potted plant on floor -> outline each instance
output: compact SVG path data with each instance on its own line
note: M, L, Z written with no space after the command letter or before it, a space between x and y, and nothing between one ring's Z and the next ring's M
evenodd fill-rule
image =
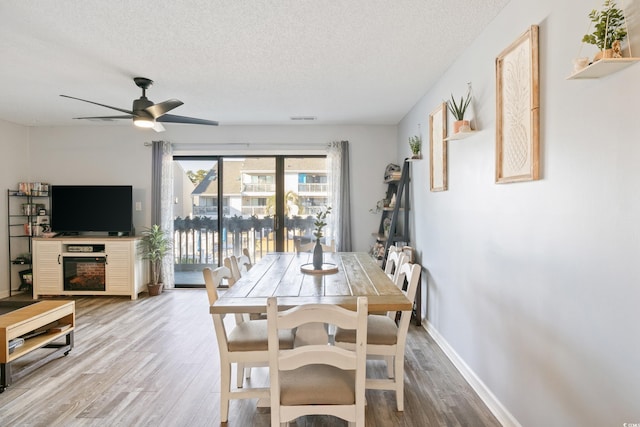
M156 224L142 231L142 236L140 244L140 254L143 259L149 260L151 275L148 285L148 291L150 296L155 296L162 292L163 285L160 281L162 264L164 257L171 251L172 242L169 235Z
M451 100L447 102L447 106L449 110L452 114L456 120L453 125L453 133L464 132L469 132L471 129L469 121L464 119L465 114L467 109L470 104L471 98L471 93L472 92L468 91L466 97L467 98L461 97L460 102L461 103L457 103L452 93Z
M582 42L597 46L600 50L594 58L594 62L604 58L614 58L613 49L614 44L618 46L626 36L627 32L624 25L625 19L623 11L617 8L614 0L605 0L601 11L593 10L590 12L589 17L594 26L594 31L590 34L583 35Z

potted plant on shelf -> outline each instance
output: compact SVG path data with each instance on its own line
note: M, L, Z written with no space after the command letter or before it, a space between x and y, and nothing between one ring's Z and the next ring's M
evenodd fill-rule
M162 290L163 285L160 281L162 262L164 258L171 250L172 242L169 235L156 224L142 231L142 236L140 244L140 254L143 259L149 260L151 275L148 285L148 291L150 296L158 295Z
M453 125L453 133L455 134L459 132L469 132L471 129L469 121L464 119L465 114L467 109L470 104L471 98L471 94L468 90L466 97L467 98L461 97L459 104L457 103L452 93L451 100L447 102L447 106L449 110L452 114L456 120Z
M322 245L320 239L324 236L323 232L323 228L327 225L326 218L331 212L331 207L327 207L326 209L320 211L316 214L316 218L314 222L315 229L312 234L316 239L316 241L313 253L313 270L321 270L323 263L323 252Z
M593 62L603 58L610 58L614 57L612 47L615 45L619 46L626 36L627 32L624 26L625 22L624 12L616 7L615 1L611 0L605 0L602 11L592 10L588 16L594 25L594 31L590 34L583 35L582 42L597 46L600 50L594 58Z
M416 136L409 137L409 144L413 155L412 156L413 159L419 159L422 157L420 156L421 150L422 140L420 135L414 135Z

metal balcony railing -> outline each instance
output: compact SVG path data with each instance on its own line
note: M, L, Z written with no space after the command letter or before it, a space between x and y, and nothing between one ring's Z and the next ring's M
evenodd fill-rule
M222 258L229 256L242 254L243 248L248 248L253 262L261 259L264 254L275 251L275 246L273 226L273 218L269 217L259 218L255 216L245 217L236 216L223 219L223 229L221 233L217 228L217 220L209 217L178 218L174 220L174 239L173 246L175 271L195 270L204 265L217 265L219 241L222 242ZM314 228L314 216L286 218L285 223L285 251L294 251L294 240L306 236L310 236Z

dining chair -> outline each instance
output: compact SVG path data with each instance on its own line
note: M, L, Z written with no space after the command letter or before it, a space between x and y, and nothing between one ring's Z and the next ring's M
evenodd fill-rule
M409 261L408 256L399 248L393 245L389 247L388 254L385 266L385 274L397 284L397 275L399 274L401 265Z
M241 277L241 275L237 259L234 255L224 258L223 261L224 266L229 269L230 273L230 277L227 278L227 282L229 287L233 286Z
M267 301L271 403L271 426L285 426L289 422L304 415L331 415L348 421L350 426L365 426L365 380L366 360L367 310L368 305L366 297L358 297L356 311L349 310L333 304L307 304L298 306L279 313L276 297L270 297ZM301 346L290 349L283 349L278 346L278 333L309 323L327 322L327 319L341 328L353 331L355 338L354 349L346 349L326 344L317 344Z
M298 253L305 252L312 252L315 246L315 240L308 243L302 244L300 239L295 239L294 244L295 251ZM322 248L324 252L332 252L330 253L336 252L335 244L335 240L331 240L330 244L321 244Z
M251 257L250 256L249 251L247 248L243 248L243 254L238 256L237 258L237 262L240 272L241 275L249 271L253 265L251 261Z
M221 390L220 394L221 422L227 422L229 410L229 400L235 399L268 398L270 394L269 387L251 387L243 388L243 373L246 369L250 372L251 366L268 366L269 359L267 325L267 320L244 321L235 325L231 330L227 330L223 314L212 314L213 322L219 349L221 378L220 383ZM203 269L203 274L210 306L214 304L218 298L217 287L222 278L231 274L226 267L222 266L213 270L207 267ZM294 336L292 331L283 330L278 334L279 344L282 348L293 348ZM237 389L231 389L231 368L234 362L237 366Z
M386 361L388 379L380 379L366 378L366 389L385 390L395 390L398 411L403 411L404 391L404 357L407 334L412 312L402 310L398 324L396 318L397 313L393 311L384 315L370 314L367 318L368 327L367 340L367 356L374 358L382 357ZM421 266L417 264L406 263L401 266L398 281L407 281L408 285L403 291L408 299L414 303L416 293L420 280ZM356 342L356 338L352 331L340 328L336 328L334 340L336 346L346 348L353 348Z

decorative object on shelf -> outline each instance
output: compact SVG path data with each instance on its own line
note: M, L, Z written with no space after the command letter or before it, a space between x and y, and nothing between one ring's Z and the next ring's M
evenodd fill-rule
M451 96L451 100L447 101L447 105L448 109L452 114L456 120L453 124L453 133L455 134L461 132L467 132L471 130L470 123L469 121L464 119L466 111L470 104L471 100L471 92L469 89L465 97L461 97L459 103L457 103L452 93Z
M447 144L445 139L447 132L447 103L442 102L429 116L430 130L430 191L443 191L447 190Z
M37 182L18 182L18 190L16 194L17 195L45 196L48 196L49 187L49 183Z
M421 150L422 140L420 135L414 135L416 136L409 137L409 142L410 148L412 152L412 158L417 159L421 158L420 154Z
M589 34L585 34L582 39L582 42L597 46L600 50L594 58L593 63L603 58L607 58L622 57L621 52L620 43L626 37L627 33L625 26L625 17L623 11L616 7L615 1L611 0L605 0L601 11L593 9L588 15L594 27L594 31ZM613 47L615 42L616 43L618 56L614 56L614 52Z
M387 217L388 218L384 218L383 224L384 230L384 236L388 239L391 225L391 218Z
M150 281L148 285L149 296L154 296L161 293L163 285L160 281L161 273L162 260L171 251L172 241L169 235L156 223L142 232L142 237L140 241L140 254L143 259L149 260L151 271Z
M573 60L573 70L574 72L578 72L580 71L589 65L589 58L587 57L578 57Z
M503 183L535 180L539 179L539 79L538 56L538 25L533 25L496 58L496 94L497 106L496 129L496 183Z
M392 163L390 163L386 166L385 170L384 179L385 182L396 180L399 180L401 176L401 170L400 166Z
M383 209L383 208L387 206L388 202L386 199L381 199L376 202L376 207L369 210L369 212L373 214L377 214L381 212Z
M313 253L313 266L314 270L322 270L323 260L323 251L320 239L324 236L323 232L323 228L327 225L326 218L331 212L331 207L326 207L326 209L320 211L316 214L316 218L314 222L315 229L313 232L314 237L316 238L316 242Z
M416 135L409 137L409 145L412 152L412 159L420 159L421 157L421 152L422 140L420 128L420 124L418 124L418 135Z

